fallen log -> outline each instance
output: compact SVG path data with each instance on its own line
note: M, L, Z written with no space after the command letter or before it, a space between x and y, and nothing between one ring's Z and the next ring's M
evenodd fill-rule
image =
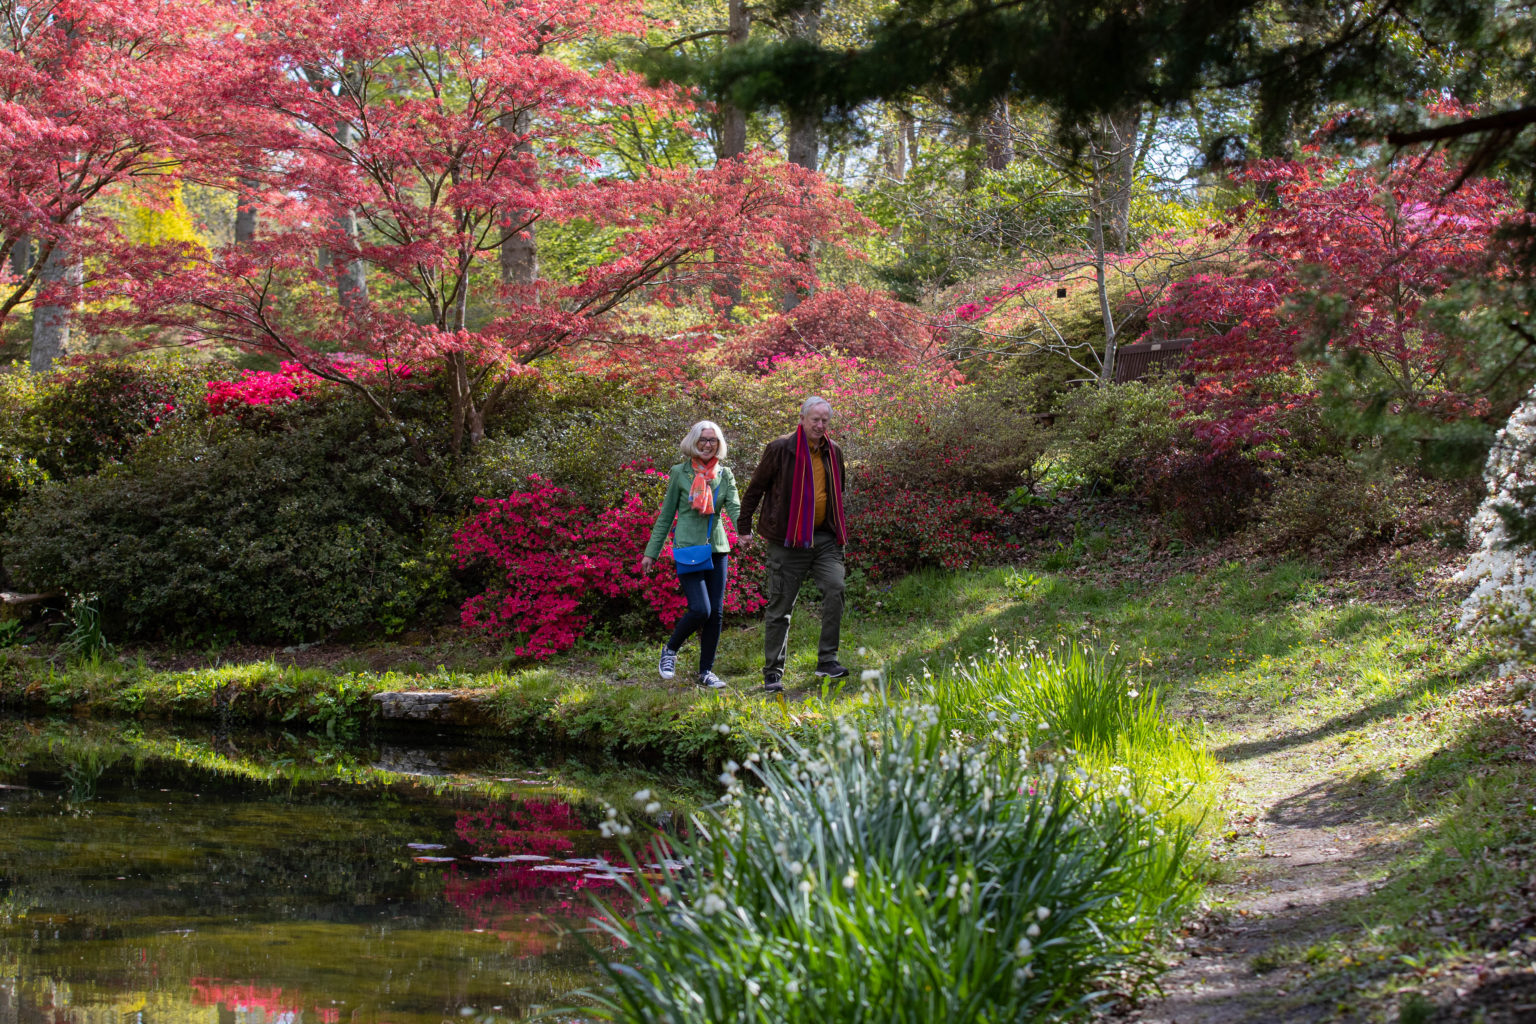
M63 593L59 591L27 594L14 592L0 591L0 604L9 608L19 608L49 600L64 597Z

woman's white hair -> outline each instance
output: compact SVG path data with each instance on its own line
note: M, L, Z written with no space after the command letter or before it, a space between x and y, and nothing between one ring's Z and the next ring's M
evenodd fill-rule
M702 420L694 424L680 442L679 449L685 458L703 457L696 447L700 435L706 429L712 429L719 440L719 444L714 456L723 462L727 455L728 445L724 434L720 427L714 421Z

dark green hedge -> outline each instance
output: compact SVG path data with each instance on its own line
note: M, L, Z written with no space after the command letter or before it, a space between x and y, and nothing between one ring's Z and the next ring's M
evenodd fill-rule
M290 642L379 626L401 628L445 585L443 565L426 555L423 540L439 496L429 473L417 464L399 433L376 421L360 403L334 399L273 413L257 426L216 419L180 424L141 442L124 461L95 475L50 483L29 491L10 512L3 550L8 571L23 586L97 595L110 635L126 638L208 639L217 637Z

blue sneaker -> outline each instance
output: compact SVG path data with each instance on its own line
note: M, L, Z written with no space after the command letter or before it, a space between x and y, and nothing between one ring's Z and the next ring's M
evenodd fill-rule
M664 680L672 680L675 676L676 660L679 653L664 647L660 656L658 670L660 678Z
M725 681L711 671L705 671L699 674L696 684L700 687L716 690L726 688L727 685Z

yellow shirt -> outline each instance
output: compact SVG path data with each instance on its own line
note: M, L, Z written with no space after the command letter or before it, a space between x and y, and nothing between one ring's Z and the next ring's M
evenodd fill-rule
M814 525L819 528L825 524L827 508L827 486L825 460L823 453L824 445L820 448L811 448L811 453L814 487Z

